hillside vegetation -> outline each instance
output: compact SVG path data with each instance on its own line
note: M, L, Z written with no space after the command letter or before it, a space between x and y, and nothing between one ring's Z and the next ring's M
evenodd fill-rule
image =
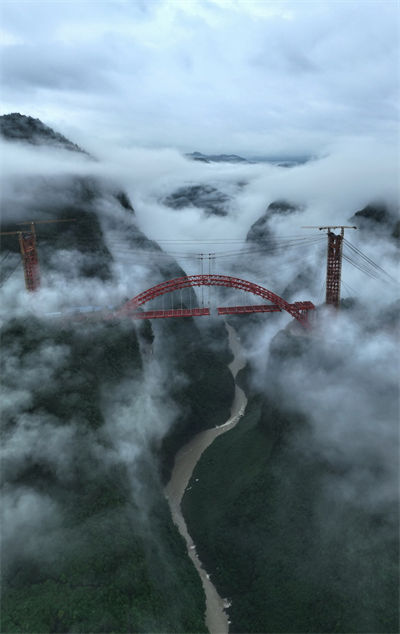
M129 321L106 322L65 312L56 317L38 318L29 311L15 318L12 308L3 314L1 367L3 399L2 430L3 520L1 632L61 632L204 632L205 600L201 582L187 554L184 542L173 523L162 489L177 450L185 440L199 430L227 419L234 385L224 361L228 358L226 334L217 329L202 334L192 318L156 324ZM72 175L17 180L15 188L22 196L6 195L2 230L15 230L18 220L75 218L71 223L37 225L39 256L44 285L57 273L56 293L67 310L81 285L90 280L103 293L102 283L116 284L114 254L107 242L107 231L119 231L132 249L162 250L138 229L130 199L115 183ZM46 145L49 140L65 145L63 139L35 120L19 116L1 120L7 139ZM186 274L171 257L149 264L148 283ZM13 234L2 241L3 254L18 257L18 241ZM11 257L5 258L5 278ZM217 342L211 349L209 338Z
M183 513L200 557L221 595L230 599L230 632L335 632L386 633L398 631L398 520L396 508L373 510L368 503L356 502L342 490L347 479L353 477L353 467L327 458L315 448L312 426L305 415L291 407L279 388L280 378L284 380L286 364L296 357L306 363L311 342L286 335L277 339L271 354L269 386L263 394L253 388L249 371L240 373L249 397L246 414L235 429L216 439L199 461L183 500ZM326 357L323 372L335 372L335 361Z

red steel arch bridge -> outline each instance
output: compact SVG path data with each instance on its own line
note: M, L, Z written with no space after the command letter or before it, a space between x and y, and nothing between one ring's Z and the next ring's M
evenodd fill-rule
M309 327L308 312L316 307L309 301L289 303L277 294L259 285L240 278L230 276L213 274L201 274L176 278L163 282L144 291L127 302L117 311L113 313L113 317L128 317L136 319L147 319L181 317L210 315L210 308L172 308L168 310L142 310L141 307L149 301L168 293L190 287L215 286L238 289L252 294L270 303L225 307L217 307L218 315L261 313L286 311L303 326Z

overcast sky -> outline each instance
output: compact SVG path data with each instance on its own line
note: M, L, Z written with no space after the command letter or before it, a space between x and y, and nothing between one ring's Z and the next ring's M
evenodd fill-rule
M2 113L18 112L39 118L75 141L90 143L90 137L125 146L175 147L183 151L234 152L250 156L275 156L323 153L337 140L365 137L398 144L399 58L399 5L398 1L370 0L324 2L241 0L178 0L42 1L0 0L1 11Z

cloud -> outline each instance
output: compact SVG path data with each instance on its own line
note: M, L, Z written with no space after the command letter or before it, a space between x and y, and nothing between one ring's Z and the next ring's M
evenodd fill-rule
M185 382L174 362L173 338L156 340L154 357L145 359L141 374L129 365L126 377L114 382L95 376L99 394L99 414L105 422L97 434L88 428L85 409L74 406L85 397L75 393L103 362L108 328L95 323L71 329L71 340L61 345L52 340L57 324L50 318L40 331L43 341L37 341L33 313L41 314L77 306L117 304L163 279L163 255L149 257L129 242L129 231L137 226L152 239L183 241L162 244L188 273L198 273L198 251L235 251L232 257L220 258L216 272L234 274L281 293L305 265L311 266L311 277L295 289L290 298L317 301L325 271L326 241L297 250L283 249L276 254L260 253L243 258L240 243L214 243L215 238L244 240L248 230L274 200L285 199L303 207L297 214L271 217L270 228L275 238L303 235L302 225L345 223L356 210L377 198L397 210L399 200L397 155L391 144L380 140L353 137L330 143L326 154L306 164L289 169L267 164L205 164L189 160L173 148L155 149L107 144L89 134L91 151L100 159L96 162L60 149L4 144L8 156L3 174L3 197L15 220L30 211L52 213L63 205L75 203L80 190L74 187L77 176L97 184L100 194L93 205L112 258L112 280L82 279L79 268L86 255L76 250L60 249L52 257L39 292L27 297L21 271L2 287L1 318L11 332L4 339L3 357L7 362L2 378L8 393L2 404L10 426L3 444L3 468L12 483L6 487L3 507L6 551L10 560L21 555L39 558L43 570L42 550L48 558L66 542L62 511L54 498L25 487L23 475L38 463L63 486L88 481L124 465L143 526L147 526L150 486L140 470L180 412L170 395L172 367L174 382ZM312 438L295 438L301 452L314 451L343 472L326 482L327 498L346 500L383 513L395 506L396 444L396 369L392 363L396 340L386 323L382 332L370 326L380 322L378 312L391 306L398 295L397 289L365 277L359 270L343 267L344 279L358 291L359 311L333 319L326 316L306 357L291 364L279 378L286 402L303 411L311 422ZM163 205L163 198L183 185L209 184L231 197L227 217L205 216L200 208L174 210ZM249 357L262 389L272 383L265 367L271 340L290 320L286 315L269 315L244 338L250 347ZM395 277L398 259L395 244L388 237L355 233L350 239ZM43 411L32 413L36 398L48 392L71 411L68 420ZM133 203L136 216L126 213L111 194L125 188ZM19 327L31 329L26 342ZM128 338L123 338L123 349L117 349L119 363ZM243 303L252 303L253 298L238 298Z
M398 47L394 2L326 3L183 2L162 1L148 4L119 2L105 3L30 3L29 17L18 3L3 6L4 27L8 33L3 59L3 106L6 111L20 111L42 118L79 142L101 133L102 138L127 145L170 146L186 150L233 151L251 154L318 152L334 138L348 135L393 138L397 127Z
M56 552L62 551L71 515L76 513L78 520L84 494L89 495L93 483L109 479L118 487L118 473L126 479L129 500L137 503L136 520L144 527L158 480L158 473L153 452L174 421L179 411L169 394L169 375L166 369L166 354L142 360L137 345L136 331L132 323L110 326L93 323L88 326L67 322L62 329L53 321L37 322L26 308L24 313L10 315L2 330L2 443L1 456L3 481L2 512L3 561L5 568L26 557L39 562L43 571ZM153 485L143 475L143 464L151 475Z
M3 575L7 572L8 567L13 558L24 559L32 556L36 559L40 553L42 567L50 560L53 554L54 539L57 534L59 540L60 519L58 506L49 495L38 493L27 487L16 489L6 486L2 493L2 508L1 515L2 535Z
M300 358L293 358L285 366L284 376L279 379L280 386L292 407L305 413L311 424L311 436L309 431L296 439L301 453L317 455L334 467L326 484L329 488L329 495L370 511L385 514L390 519L395 521L398 492L398 419L399 413L398 390L398 365L392 357L396 339L396 332L389 330L377 319L373 319L375 330L367 330L367 324L357 319L357 315L349 311L333 317L326 313L321 322L321 337L314 341Z
M96 198L95 206L106 244L113 258L114 280L100 285L88 279L75 284L86 254L59 249L51 261L51 266L40 292L30 299L30 306L46 306L49 313L67 306L115 304L125 297L130 297L159 281L159 266L165 256L138 252L128 241L129 230L137 226L150 238L158 241L188 273L199 273L198 253L234 254L215 260L214 271L246 278L261 284L276 292L282 292L302 265L311 265L311 281L294 300L309 299L317 303L325 273L325 239L322 234L301 228L308 225L346 224L355 211L374 201L384 201L395 214L399 206L398 159L395 148L386 143L352 138L331 144L328 155L303 165L287 169L264 163L253 164L201 163L189 160L173 149L123 148L109 145L105 149L101 140L93 141L90 151L101 160L95 162L77 154L52 148L4 144L8 158L2 173L4 220L26 220L34 211L37 217L52 216L54 209L78 203L81 189L79 178L87 178L102 194ZM289 200L303 209L289 216L274 215L269 222L270 229L277 239L314 235L322 241L303 250L290 249L273 254L259 252L256 257L238 256L251 226L274 200ZM201 208L192 207L176 210L163 205L164 198L183 186L204 185L213 187L228 197L228 217L206 216ZM396 245L381 236L353 231L346 236L395 278L397 274ZM394 291L369 278L345 262L342 279L366 299L379 292L382 302L391 301ZM4 317L11 306L24 312L27 306L21 276L16 272L2 288L8 301L4 303ZM121 188L128 192L135 209L135 216L126 213L111 194Z

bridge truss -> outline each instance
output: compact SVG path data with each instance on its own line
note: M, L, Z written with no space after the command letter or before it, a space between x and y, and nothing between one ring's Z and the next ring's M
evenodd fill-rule
M308 311L316 308L312 302L301 302L289 303L278 295L260 285L238 278L224 275L204 274L177 278L163 282L139 294L124 304L116 313L117 317L127 316L138 319L147 319L177 317L210 315L210 308L198 308L143 311L138 309L146 303L164 294L190 287L205 286L217 286L242 290L253 294L271 303L241 306L221 307L217 309L219 315L233 314L245 314L265 312L275 312L286 311L304 326L308 327Z

